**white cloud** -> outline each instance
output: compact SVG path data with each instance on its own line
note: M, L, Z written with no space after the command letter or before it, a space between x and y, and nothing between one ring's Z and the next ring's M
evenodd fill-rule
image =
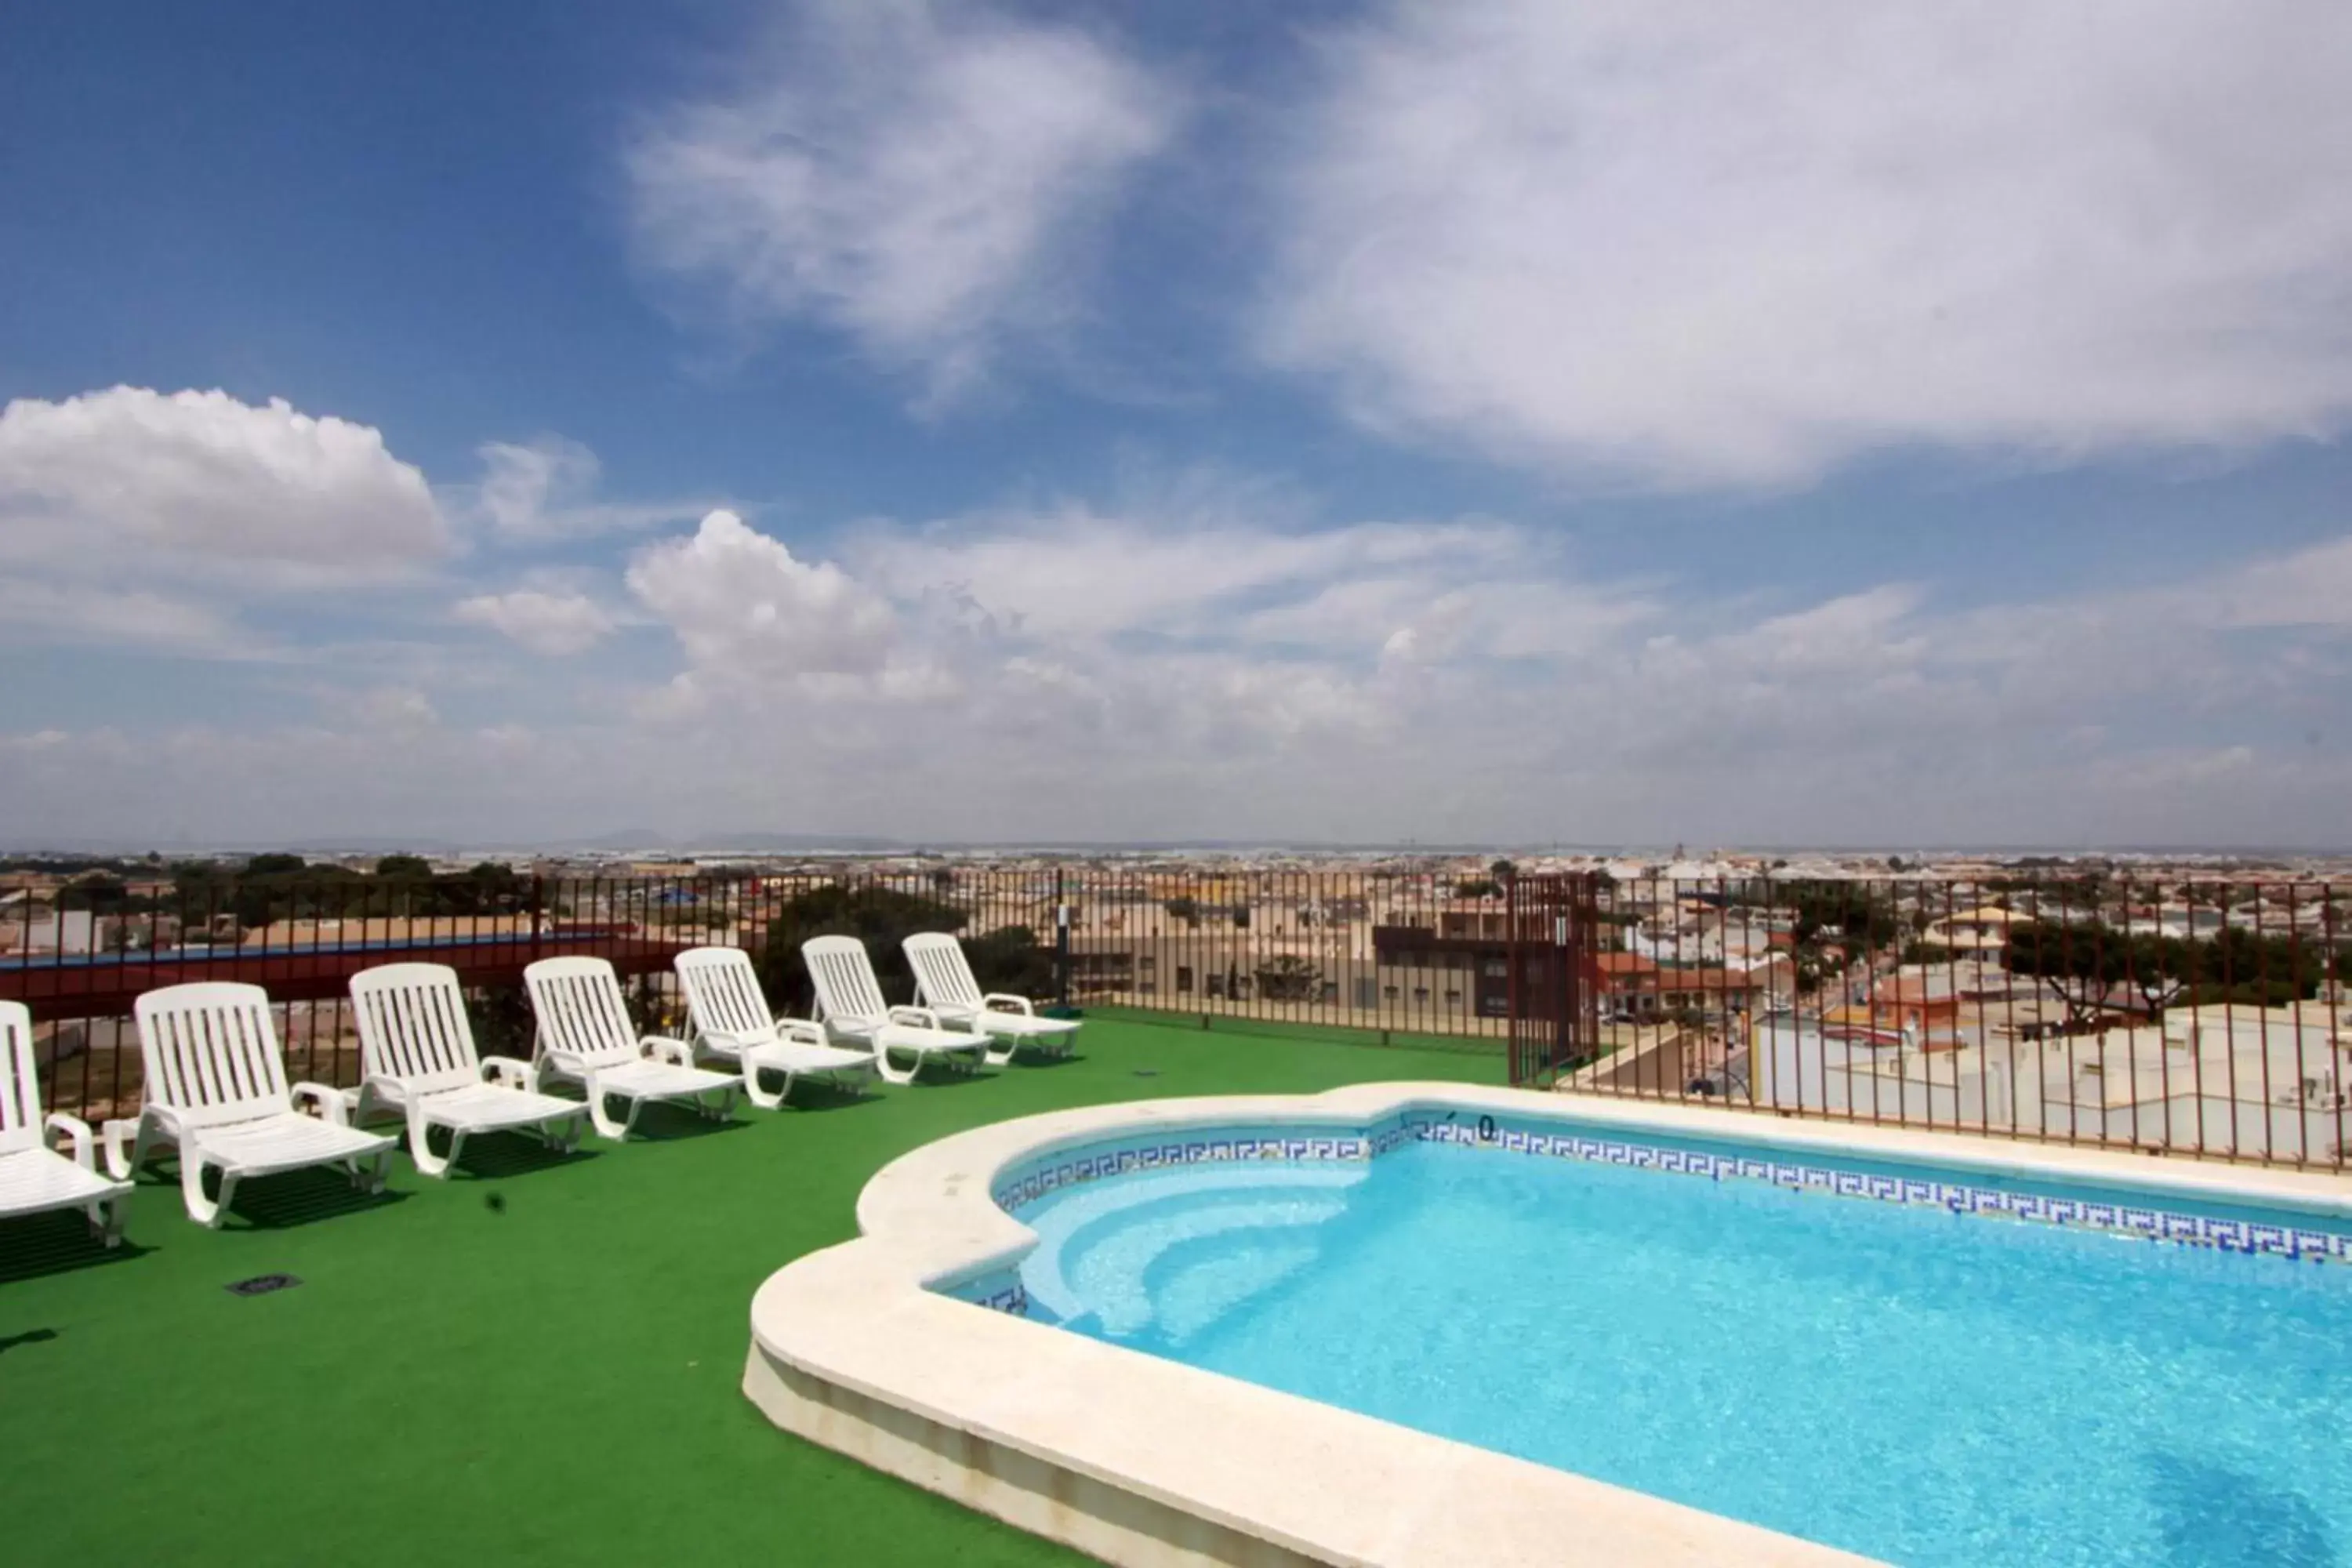
M593 599L583 594L520 589L503 594L478 595L458 602L451 612L458 621L490 627L533 652L551 657L576 654L591 647L614 629L614 617Z
M363 725L379 731L409 731L438 725L439 714L425 693L410 688L383 687L363 692L343 702L350 715Z
M915 374L931 405L953 400L983 378L1007 341L1055 331L1069 319L1089 239L1131 169L1166 144L1181 114L1176 95L1108 43L1077 28L922 0L835 0L802 6L780 47L759 50L731 90L676 107L648 123L627 154L632 223L639 253L656 269L719 286L740 322L813 319L846 332L882 365Z
M596 499L603 468L593 450L578 442L549 434L524 444L489 441L477 449L485 471L474 492L474 504L496 532L511 540L526 541L644 529L693 520L714 504L707 500L619 503Z
M2258 563L2220 579L2210 595L2190 590L2196 612L2213 625L2240 627L2310 626L2352 627L2352 536Z
M1433 523L1367 523L1316 530L1271 526L1211 510L1145 509L1132 515L1108 515L1073 504L1034 512L990 512L921 530L877 530L860 542L859 563L896 595L964 601L1003 628L1048 637L1106 637L1115 633L1182 635L1229 630L1237 613L1257 612L1252 625L1277 634L1285 628L1323 636L1360 634L1366 629L1326 602L1318 626L1304 601L1344 583L1360 588L1390 583L1410 600L1426 583L1506 575L1541 552L1525 530L1474 521ZM1376 620L1411 611L1391 597L1357 607Z
M2038 459L2177 447L2223 448L2342 430L2352 405L2352 184L2339 176L2352 153L2352 11L2282 0L1889 6L1864 0L1732 10L1694 0L1597 6L1521 0L1471 6L1400 0L1328 45L1328 79L1277 186L1284 249L1266 319L1267 351L1281 363L1333 377L1358 415L1383 429L1439 435L1556 470L1682 486L1801 483L1872 449L1906 446L1983 449Z
M2158 585L1954 607L1929 585L1895 583L1825 596L1705 594L1670 580L1591 580L1546 533L1479 519L1353 524L1320 530L1181 494L1172 503L992 512L922 527L871 526L815 554L716 511L693 532L640 546L626 573L627 609L601 601L589 577L545 574L467 603L457 617L548 647L639 616L674 634L673 661L620 686L539 665L485 682L394 657L314 690L321 721L310 727L102 738L46 729L0 746L0 790L22 832L113 832L131 820L215 837L447 830L539 839L646 823L666 832L782 828L981 839L1199 837L1741 841L2314 842L2341 836L2341 786L2352 774L2352 636L2328 599L2352 551L2340 538Z
M214 607L185 597L142 590L119 591L79 584L0 577L0 637L15 642L78 644L225 656L259 652L257 640Z
M696 533L648 546L637 554L625 574L629 590L641 605L674 630L691 666L708 676L751 683L804 680L826 677L879 677L888 666L898 638L898 620L889 604L830 562L801 562L782 542L751 529L731 511L717 510L703 519Z
M277 398L255 406L218 391L171 394L121 385L55 402L20 397L0 411L0 558L66 576L174 575L256 587L378 581L407 574L447 552L450 535L421 472L393 457L377 429L331 416L311 417Z

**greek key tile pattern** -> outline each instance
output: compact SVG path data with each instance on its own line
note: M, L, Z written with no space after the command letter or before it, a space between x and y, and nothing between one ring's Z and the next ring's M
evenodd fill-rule
M1409 1126L1413 1139L1546 1157L1571 1159L1709 1178L1764 1182L1779 1187L2050 1225L2081 1226L2222 1251L2321 1261L2352 1262L2352 1235L2034 1193L1845 1170L1748 1155L1737 1156L1594 1138L1585 1133L1417 1118Z
M1015 1316L1029 1316L1031 1302L1024 1283L1016 1270L997 1270L943 1289L943 1292L963 1301Z
M997 1205L1010 1214L1060 1188L1132 1172L1200 1163L1257 1161L1363 1161L1372 1157L1373 1142L1360 1133L1288 1136L1278 1133L1210 1133L1177 1141L1106 1146L1057 1156L1051 1162L1021 1172L992 1194ZM1402 1133L1386 1146L1405 1141Z
M1786 1189L1944 1210L1953 1214L2089 1228L2227 1253L2352 1264L2352 1233L2175 1212L2161 1208L1838 1168L1757 1154L1727 1154L1600 1137L1557 1123L1499 1121L1493 1116L1412 1112L1360 1132L1324 1132L1295 1137L1277 1129L1212 1130L1178 1140L1123 1142L1060 1152L1015 1172L992 1193L999 1206L1011 1214L1059 1189L1123 1173L1200 1163L1257 1161L1367 1161L1417 1141L1530 1156L1577 1160L1721 1181L1760 1182ZM1016 1275L1007 1273L950 1292L1004 1310L1025 1314L1029 1302Z

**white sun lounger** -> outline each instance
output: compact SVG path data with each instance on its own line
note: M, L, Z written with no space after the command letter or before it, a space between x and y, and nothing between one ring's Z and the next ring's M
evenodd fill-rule
M527 966L523 974L537 1023L534 1079L541 1089L551 1079L580 1082L592 1121L600 1136L625 1141L647 1101L686 1102L711 1120L725 1120L730 1113L741 1077L697 1068L693 1050L686 1042L665 1037L638 1036L629 1017L617 976L609 962L600 957L571 956L541 960ZM607 1097L624 1099L628 1108L625 1120L615 1122L605 1109Z
M176 1144L185 1206L192 1220L217 1228L241 1179L320 1165L341 1164L360 1189L374 1194L383 1189L394 1140L351 1128L341 1091L311 1081L289 1084L265 990L245 983L206 982L164 987L141 995L133 1005L144 1066L144 1103L138 1120L106 1123L108 1165L116 1178L129 1180L157 1144ZM218 1198L205 1198L202 1173L207 1165L221 1173ZM135 1127L135 1142L126 1155L122 1141Z
M511 1058L478 1056L457 971L446 965L413 963L376 966L352 976L350 984L362 1053L363 1082L350 1097L357 1121L383 1109L404 1115L413 1162L426 1175L445 1176L471 1134L532 1129L553 1149L570 1149L581 1137L588 1111L583 1104L534 1091L530 1065ZM449 1152L436 1156L430 1148L430 1130L437 1126L449 1133Z
M97 1171L93 1131L79 1119L57 1111L43 1117L34 1055L33 1026L28 1008L20 1002L0 1000L0 1217L13 1217L68 1208L84 1209L92 1231L110 1248L120 1246L124 1213L133 1184L102 1175ZM75 1151L69 1159L49 1142L58 1133L68 1138Z
M691 1042L698 1052L740 1067L747 1097L764 1109L782 1106L796 1078L822 1076L860 1083L878 1070L872 1050L831 1045L822 1026L810 1021L772 1016L749 954L740 948L712 946L680 952L672 963L687 1001L692 1030ZM782 1089L768 1092L759 1081L761 1071L782 1073Z
M907 937L902 945L916 976L916 1002L928 1007L943 1026L989 1037L985 1060L993 1065L1006 1065L1024 1045L1052 1055L1068 1055L1080 1025L1077 1020L1039 1017L1030 999L1009 994L982 994L959 940L952 933L929 932Z
M871 1050L880 1075L893 1083L911 1083L926 1063L936 1058L968 1067L982 1056L986 1042L970 1033L942 1028L936 1015L923 1007L887 1005L869 956L861 940L846 936L822 936L803 942L801 951L816 994L818 1017L831 1038L852 1040ZM894 1052L914 1058L913 1066L899 1069L889 1060Z

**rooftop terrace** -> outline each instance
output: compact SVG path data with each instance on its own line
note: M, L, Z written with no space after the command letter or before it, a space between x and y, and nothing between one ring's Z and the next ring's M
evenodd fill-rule
M1501 1051L1377 1047L1343 1030L1179 1026L1095 1016L1076 1058L846 1098L797 1090L793 1108L713 1127L662 1107L647 1111L648 1138L556 1159L519 1137L481 1139L446 1184L420 1177L402 1153L387 1197L358 1198L337 1174L316 1171L249 1183L226 1229L210 1233L184 1219L176 1188L145 1178L119 1254L103 1254L71 1212L0 1224L0 1494L12 1564L149 1560L186 1565L468 1561L573 1564L676 1560L985 1565L1081 1561L1068 1552L800 1440L782 1438L739 1393L749 1302L759 1283L788 1259L852 1237L857 1192L886 1161L949 1132L1050 1109L1176 1094L1308 1092L1378 1078L1502 1081ZM268 1273L299 1277L299 1288L240 1298L223 1287Z

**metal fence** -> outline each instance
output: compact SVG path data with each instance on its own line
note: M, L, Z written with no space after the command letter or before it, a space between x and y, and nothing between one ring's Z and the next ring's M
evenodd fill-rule
M1560 1079L1571 1091L1727 1104L1766 1112L2342 1170L2352 1124L2352 1029L2345 982L2352 973L2352 886L2271 876L2146 878L2088 872L2029 878L1634 880L1604 889L1595 905L1599 1052Z
M32 1005L47 1100L90 1120L131 1113L141 1089L131 1002L142 991L184 981L232 978L265 985L279 1006L291 1073L336 1085L356 1082L359 1058L345 989L357 970L396 960L447 963L468 989L484 1049L529 1055L530 1024L519 983L527 963L563 952L610 958L649 1027L677 1022L670 961L684 948L716 942L751 949L780 1012L808 1008L797 943L824 931L864 936L892 1001L912 994L898 941L916 930L959 931L985 986L1079 1005L1233 1025L1304 1025L1497 1052L1515 1084L1981 1133L2342 1169L2352 1117L2352 1029L2344 1008L2352 887L2269 877L2149 879L2089 873L2013 878L1635 879L1399 866L1308 868L944 863L912 869L845 863L782 872L537 878L488 868L459 876L222 872L55 889L19 897L0 914L0 994Z
M913 994L898 941L917 930L959 931L984 985L1085 1007L1112 1006L1213 1020L1352 1027L1373 1038L1434 1038L1499 1054L1510 1048L1524 1078L1575 1051L1556 1026L1526 1023L1529 999L1573 991L1576 977L1502 880L1419 872L1204 870L969 865L885 869L850 865L773 874L583 877L232 874L60 888L16 902L0 931L0 994L33 1007L45 1092L53 1107L96 1119L131 1113L141 1094L140 1053L129 1014L140 993L184 981L234 980L264 985L277 1005L291 1074L338 1086L356 1082L360 1063L346 988L353 973L391 961L448 963L467 989L483 1049L529 1055L530 1024L519 983L528 963L562 953L603 955L614 964L648 1026L678 1022L671 962L679 951L712 942L751 950L778 1009L804 1014L812 1002L796 955L801 940L836 930L864 937L891 1001Z

